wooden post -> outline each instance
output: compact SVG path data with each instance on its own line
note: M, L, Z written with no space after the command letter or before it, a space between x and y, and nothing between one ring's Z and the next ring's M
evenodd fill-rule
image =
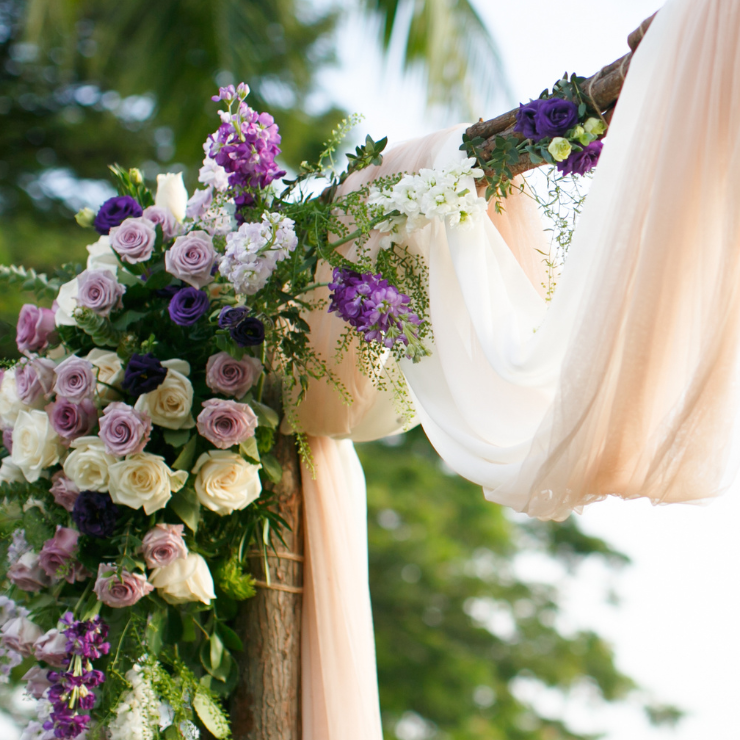
M300 674L303 567L303 513L300 468L294 437L277 435L275 453L283 469L283 479L273 488L277 496L279 513L291 527L291 531L283 531L287 549L280 542L276 546L280 557L268 556L270 588L264 568L264 559L259 555L250 560L251 571L259 583L257 596L242 603L236 628L245 646L244 652L236 656L240 667L239 683L232 700L231 715L234 740L301 740Z

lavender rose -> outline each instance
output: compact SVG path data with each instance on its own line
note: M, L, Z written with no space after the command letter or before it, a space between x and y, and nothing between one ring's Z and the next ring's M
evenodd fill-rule
M47 677L48 670L44 669L39 666L35 665L25 673L21 680L26 682L25 691L37 700L41 698L47 689L51 687L51 683Z
M138 453L143 451L150 437L152 426L152 422L148 414L138 411L124 403L116 402L110 404L105 410L103 416L100 420L100 431L99 435L105 444L106 451L110 454L119 457Z
M52 485L50 491L56 503L65 509L70 512L73 510L75 502L80 493L79 488L65 475L63 471L59 471L52 476Z
M24 616L18 616L6 622L0 629L2 636L1 641L4 646L19 653L25 657L31 657L35 641L42 636L43 632L39 627Z
M124 195L111 198L104 202L100 208L93 222L94 227L99 234L104 235L109 234L111 228L118 226L125 220L131 217L138 217L142 215L142 209L138 202L131 196Z
M536 128L540 137L558 137L563 136L578 123L578 108L573 102L557 98L551 98L543 101L537 110L535 116Z
M525 138L537 141L543 137L537 129L536 115L539 108L544 101L539 99L526 104L521 104L516 118L515 131L522 134Z
M45 662L54 667L60 668L64 667L68 656L66 648L67 642L67 637L57 629L53 628L48 631L34 642L34 655L37 660Z
M62 577L69 583L83 580L89 575L85 569L73 556L76 549L79 536L78 532L69 528L58 526L55 535L44 543L39 556L39 563L41 567L50 578L55 579Z
M174 323L180 326L190 326L194 324L208 311L210 304L208 297L205 292L192 287L187 287L177 292L170 302L168 308L170 317Z
M558 164L558 170L565 175L575 174L580 175L584 175L596 166L602 153L603 145L602 141L594 141L584 147L582 151L574 152L565 161Z
M166 271L195 288L201 288L214 281L211 272L216 256L211 236L203 231L193 231L186 235L178 237L171 248L165 254L165 267Z
M115 566L100 563L97 579L94 587L94 591L101 602L113 608L122 608L132 606L155 588L140 574L132 574L124 568L119 574Z
M74 403L60 396L55 402L46 406L45 410L49 417L51 425L63 442L68 443L77 438L88 435L94 427L97 421L97 411L93 402L88 398L84 398L78 403Z
M212 203L213 199L213 191L211 187L206 188L208 189L196 190L188 201L186 209L186 217L194 219L199 219L205 214Z
M243 397L256 382L263 370L261 362L255 358L246 355L240 360L236 360L226 352L219 352L209 358L206 367L206 383L212 391L239 398Z
M175 217L169 209L163 206L156 205L147 207L143 212L143 217L152 222L155 226L160 224L164 239L171 239L176 236L180 231L180 225Z
M44 308L40 308L32 304L24 304L20 311L17 326L16 342L20 352L35 352L45 348L56 328L54 311Z
M188 550L182 536L184 525L158 524L145 535L142 541L141 551L148 567L152 569L167 566L179 558L187 558Z
M44 588L48 587L51 583L50 579L39 564L39 555L30 551L24 553L20 557L8 570L7 574L9 581L22 590L29 592L37 592Z
M34 358L30 360L22 361L16 369L15 375L16 385L16 391L21 401L28 406L33 406L40 397L50 395L54 383L55 371L55 364L50 360L43 358Z
M93 396L96 386L96 378L92 363L86 360L73 355L64 360L55 368L56 379L54 390L57 394L69 401L78 402Z
M197 418L197 427L199 434L207 439L219 449L225 449L238 444L254 436L257 425L257 417L248 405L229 400L209 399L203 403L203 410Z
M151 257L156 239L154 224L146 218L128 218L119 226L110 230L111 248L118 254L122 261L133 264L145 261Z
M78 284L77 303L78 307L87 308L101 316L108 317L113 309L122 307L121 298L126 288L118 282L114 273L104 269L102 270L85 270L77 278Z

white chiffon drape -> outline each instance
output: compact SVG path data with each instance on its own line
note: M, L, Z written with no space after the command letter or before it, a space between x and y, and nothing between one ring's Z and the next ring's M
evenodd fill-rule
M610 129L606 145L554 299L547 307L541 288L542 272L534 249L543 247L543 228L533 203L523 194L509 199L504 215L490 215L469 231L435 222L413 236L408 247L428 260L431 321L434 335L433 355L419 363L401 362L419 420L439 454L458 473L482 486L488 498L540 518L561 519L584 505L608 496L647 497L656 503L689 502L716 496L732 479L737 433L737 388L740 329L740 4L734 0L670 0L655 20L635 56ZM399 431L402 423L388 393L380 393L356 370L354 349L335 370L356 401L347 407L325 383L314 382L299 415L316 457L316 479L303 470L308 555L304 604L303 698L304 740L381 740L367 576L364 481L350 441L374 439ZM382 174L442 166L464 156L459 150L460 128L395 147L380 167L358 173L345 184L349 190ZM309 316L316 349L330 359L344 325L335 315L318 312Z

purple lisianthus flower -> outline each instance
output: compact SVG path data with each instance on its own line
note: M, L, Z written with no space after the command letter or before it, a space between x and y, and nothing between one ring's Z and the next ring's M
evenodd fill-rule
M129 394L136 397L154 390L163 383L167 375L167 368L163 367L160 361L151 352L144 355L135 354L131 357L125 370L122 386Z
M161 226L164 239L172 239L180 233L181 228L176 218L168 208L156 205L147 207L143 212L143 217L156 225L158 224Z
M226 306L221 309L218 321L219 327L223 329L231 329L235 327L245 319L249 313L249 309L242 306L234 307L230 306Z
M213 281L211 271L216 258L212 237L204 231L193 231L186 235L178 237L171 248L165 254L165 269L169 273L195 288L201 288Z
M94 220L94 228L102 235L108 235L112 227L118 226L126 219L132 217L140 217L142 214L142 208L136 200L130 196L125 195L111 198L104 202L100 208Z
M113 503L109 494L90 491L84 491L79 494L72 511L72 518L81 534L101 539L109 538L114 532L118 517L118 507Z
M93 402L87 398L82 399L79 403L72 402L60 396L54 403L47 405L45 409L53 428L66 444L77 438L88 435L94 427L97 421L97 411Z
M57 395L62 397L69 401L78 402L93 396L96 388L96 376L92 362L73 355L66 359L55 368L56 379L54 389Z
M558 163L558 170L565 175L575 174L579 175L583 175L593 169L597 164L602 153L603 145L602 141L593 141L580 151L574 151L565 161Z
M19 363L15 374L17 394L21 401L28 405L33 405L42 396L48 397L51 393L55 377L55 364L50 360L39 357Z
M153 223L145 218L128 218L119 226L111 230L110 237L111 248L118 254L122 261L133 264L146 261L151 257L156 239L156 232Z
M171 300L168 308L170 317L174 323L180 326L190 326L194 324L208 311L210 304L208 297L205 292L192 287L188 287L178 291Z
M248 317L230 330L230 334L233 339L240 347L257 346L263 343L265 338L265 333L264 324L258 319L254 317Z
M147 414L136 410L127 404L115 401L107 406L100 420L100 429L99 436L103 440L107 452L113 456L122 457L142 452L149 440L152 428L152 421Z
M578 108L573 102L559 98L551 98L541 102L536 112L535 117L536 128L540 137L558 137L563 136L578 123Z
M108 270L85 270L78 277L78 287L77 302L78 306L89 309L100 316L108 317L113 309L121 308L121 298L125 291L125 286L119 284L114 273Z
M522 134L526 138L537 141L543 137L537 129L536 116L537 112L544 100L538 99L526 104L521 104L516 118L515 131Z
M23 304L18 317L16 341L19 351L23 353L30 352L36 352L46 347L56 327L54 311L46 308L40 308L32 304Z

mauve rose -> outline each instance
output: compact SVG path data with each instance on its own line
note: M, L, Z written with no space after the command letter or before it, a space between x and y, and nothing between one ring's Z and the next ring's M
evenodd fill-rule
M94 220L94 227L101 235L105 235L109 233L112 227L116 227L129 217L138 217L142 215L142 209L139 203L131 196L125 195L123 196L116 196L109 199L102 204Z
M204 215L210 206L213 200L213 189L210 187L203 190L196 190L187 203L186 212L186 217L194 219L199 219Z
M73 355L64 360L55 368L56 379L54 390L57 394L69 401L78 402L85 398L93 397L96 385L96 374L91 362Z
M90 399L86 398L78 403L74 403L60 396L54 403L49 404L45 408L53 428L62 440L67 443L79 437L88 435L94 427L97 421L97 411L95 405Z
M21 680L25 681L26 685L25 689L27 693L37 700L41 698L47 689L52 685L47 676L48 670L35 665L23 676Z
M117 402L109 404L100 420L100 430L99 435L105 444L106 451L113 456L123 457L142 452L149 440L152 428L152 422L148 414L136 410L125 403Z
M12 426L8 428L4 428L2 432L2 442L7 451L12 454L12 435L13 431Z
M24 304L20 311L17 326L16 342L20 352L33 352L41 350L47 346L50 338L56 327L54 310L40 308L32 304Z
M57 629L53 628L48 631L34 642L34 655L37 660L45 662L54 667L60 668L64 667L67 656L66 646L67 642L67 637Z
M52 485L50 491L56 503L65 509L70 512L73 510L75 502L80 493L79 488L65 475L63 471L59 471L52 476Z
M148 567L152 569L167 566L177 559L187 557L188 550L182 536L184 525L158 524L145 535L142 541L141 551Z
M82 580L89 575L84 567L73 557L76 549L79 536L78 532L69 528L58 526L55 535L44 543L39 556L39 564L50 578L57 579L57 573L63 572L63 578L69 583Z
M165 254L165 267L166 271L195 288L201 288L210 283L214 280L211 272L216 256L211 236L203 231L193 231L186 235L178 237L171 248Z
M97 579L94 587L94 591L101 602L113 608L122 608L131 606L138 602L142 597L153 591L154 587L147 581L146 577L140 574L133 574L123 568L119 576L116 566L100 563Z
M39 564L39 554L30 551L23 554L8 570L7 574L9 581L22 590L29 592L37 592L44 588L48 587L51 583L50 579Z
M18 616L5 623L0 630L2 637L0 640L4 646L19 653L25 657L31 657L33 650L33 646L36 640L42 636L43 632L39 627L24 616Z
M100 316L108 317L113 309L122 307L121 298L125 291L125 287L118 282L114 273L108 270L103 269L99 270L85 270L77 277L78 283L77 306L89 309Z
M242 442L254 435L257 424L257 417L248 405L229 400L209 399L203 403L203 410L197 418L197 427L199 434L207 439L219 449L225 449Z
M164 206L148 206L143 212L143 217L151 222L155 225L159 224L161 226L164 239L171 239L179 234L181 227L177 220L169 209Z
M135 263L146 261L151 257L156 238L154 224L146 218L128 218L119 226L111 230L110 235L112 248L124 262Z
M16 368L15 376L16 382L16 391L21 401L29 406L33 406L41 396L49 396L53 387L55 374L55 362L44 358L34 358L29 360L22 361Z
M540 137L558 137L563 136L578 123L578 108L573 102L558 98L549 98L540 104L535 115L536 127Z
M240 360L236 360L228 353L224 351L211 356L207 361L206 372L206 383L211 390L229 396L240 398L255 384L263 369L261 362L255 358L246 355Z
M580 151L572 153L566 161L558 163L558 170L565 175L575 174L584 175L596 166L602 153L603 145L602 141L594 141L589 144Z
M526 104L520 104L519 110L516 117L515 131L522 134L526 138L537 141L542 137L537 128L536 115L539 108L544 101L539 99Z

